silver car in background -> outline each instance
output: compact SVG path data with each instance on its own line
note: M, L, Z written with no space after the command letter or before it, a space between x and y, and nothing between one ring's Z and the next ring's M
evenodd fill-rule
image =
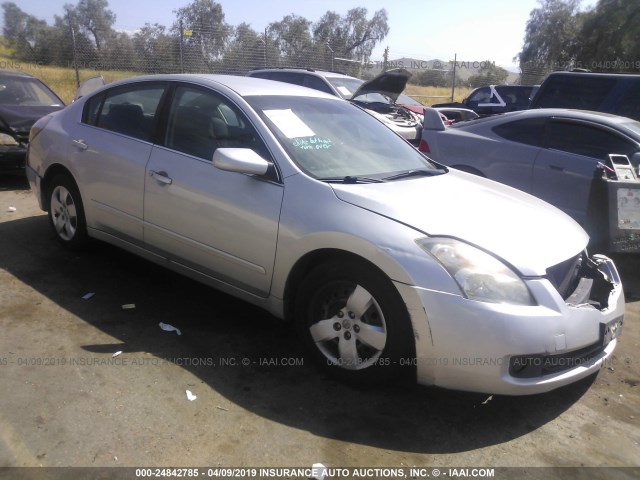
M507 113L445 127L435 109L425 109L424 129L419 149L436 161L455 168L500 182L536 196L563 210L582 225L587 225L587 213L592 184L601 167L610 162L610 154L626 155L637 172L640 161L640 122L627 118L603 113L563 109L540 109Z
M405 378L427 385L504 394L528 394L551 390L597 372L614 350L623 323L624 297L616 267L607 257L586 255L587 235L572 219L550 205L514 189L437 165L364 111L334 96L289 84L244 77L205 75L161 75L124 80L82 97L62 112L41 119L32 129L27 171L31 185L60 242L70 248L80 248L90 237L106 241L261 307L294 325L307 352L320 366L342 380L372 383Z

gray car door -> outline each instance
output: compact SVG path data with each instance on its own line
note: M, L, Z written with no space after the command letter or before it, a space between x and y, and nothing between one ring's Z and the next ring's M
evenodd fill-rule
M166 130L162 144L154 146L147 168L144 202L144 240L148 248L180 264L257 295L265 296L269 293L275 256L279 218L283 195L283 185L272 179L220 170L213 166L212 159L215 150L222 147L251 148L265 158L270 160L269 153L255 129L231 100L210 90L194 86L180 85L176 89L168 112Z
M553 119L548 123L545 138L545 147L536 160L533 178L533 194L562 209L584 226L594 175L600 175L597 171L599 162L606 163L610 153L626 154L633 145L619 135L599 125L588 122L564 119Z
M85 105L82 120L74 129L71 143L70 156L77 169L78 183L82 186L88 227L102 231L136 244L142 244L143 234L143 200L145 168L152 149L152 139L157 109L168 84L149 83L140 85L118 87L99 94L89 99Z

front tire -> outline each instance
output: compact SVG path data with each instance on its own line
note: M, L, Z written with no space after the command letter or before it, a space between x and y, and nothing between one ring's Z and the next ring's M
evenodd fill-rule
M49 191L49 206L48 215L50 224L58 240L67 248L72 250L76 250L85 246L88 240L84 210L82 200L77 186L71 177L67 175L58 175L51 180Z
M351 382L371 384L393 379L415 381L415 347L411 324L405 304L392 282L377 269L363 262L345 261L335 261L317 267L309 273L302 282L295 306L296 321L299 334L309 355L326 371L334 377Z

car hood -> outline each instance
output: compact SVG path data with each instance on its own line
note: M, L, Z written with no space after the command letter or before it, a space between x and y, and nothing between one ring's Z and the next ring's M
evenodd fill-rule
M398 97L404 90L408 81L412 74L408 70L399 68L386 71L377 76L373 79L365 82L358 88L351 98L354 99L361 95L368 93L381 93L391 98L395 104Z
M558 209L532 196L501 184L464 173L450 172L442 175L401 180L385 183L359 184L332 184L337 197L343 201L374 212L411 227L431 236L448 236L458 238L492 253L513 266L524 276L541 276L546 274L546 269L576 255L586 247L588 240L587 234L575 221Z
M6 129L7 127L16 132L24 133L29 131L32 125L40 118L48 114L62 109L64 106L24 106L0 105L0 120Z

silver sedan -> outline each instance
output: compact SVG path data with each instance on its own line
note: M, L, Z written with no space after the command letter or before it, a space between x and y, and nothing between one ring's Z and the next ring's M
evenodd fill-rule
M572 219L550 205L510 188L435 164L371 116L346 101L311 89L253 78L206 75L164 75L130 79L109 85L85 96L61 112L43 118L32 128L28 165L30 183L60 242L68 248L79 249L91 238L106 241L262 307L296 326L305 349L323 369L346 381L376 382L406 378L423 384L494 393L527 394L551 390L597 372L613 352L622 327L624 308L622 286L614 264L606 256L586 256L587 235Z

